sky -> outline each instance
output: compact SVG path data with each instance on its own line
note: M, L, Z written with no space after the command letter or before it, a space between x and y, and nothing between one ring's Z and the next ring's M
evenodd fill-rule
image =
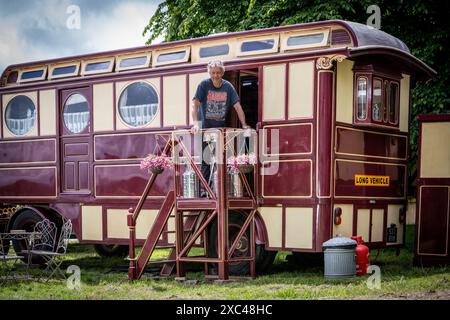
M0 75L8 65L69 56L145 45L146 39L142 33L149 20L156 10L158 5L163 0L0 0ZM152 43L162 42L160 38Z

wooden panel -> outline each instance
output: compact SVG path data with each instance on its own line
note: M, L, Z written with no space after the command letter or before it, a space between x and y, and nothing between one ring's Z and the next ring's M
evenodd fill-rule
M313 249L313 208L295 208L289 207L285 209L286 218L285 245L286 248L292 248Z
M384 227L385 229L384 218L384 210L382 209L372 209L372 224L371 237L370 241L373 242L380 242L384 241L383 237Z
M305 61L307 62L291 63L289 66L289 86L288 109L288 115L289 119L302 118L309 118L313 116L314 79L314 72L315 70L313 61Z
M160 150L162 150L170 137L170 134L158 132L159 133L141 133L121 134L117 134L97 136L94 137L95 159L97 161L101 160L138 159L144 158L148 154L153 152L159 148L154 146L158 144ZM122 146L128 146L125 148Z
M258 209L264 221L267 230L269 246L272 247L282 247L282 207L262 207Z
M418 254L444 255L448 255L448 237L449 215L449 186L421 186L420 189L419 199L420 203L419 205L418 238Z
M56 90L44 90L39 92L39 97L40 119L40 136L51 135L56 135Z
M399 123L399 127L400 131L404 132L408 132L409 126L409 120L410 86L410 76L408 75L402 74L403 78L401 79L400 86L400 100Z
M55 198L57 194L56 185L56 167L29 167L25 168L4 168L0 169L0 198Z
M187 110L186 101L186 75L178 75L180 76L163 77L163 96L164 126L182 126L186 125L186 114Z
M127 215L128 213L126 209L107 209L107 238L114 238L129 239L129 230L127 224Z
M264 66L263 71L263 121L276 120L285 120L285 93L286 71L286 65L282 64L283 65L278 65Z
M89 147L88 143L68 143L64 145L64 156L85 156L89 154Z
M140 197L145 187L149 177L149 173L139 168L139 164L131 164L129 165L118 165L96 166L94 171L95 179L95 188L97 197ZM161 174L159 175L151 189L150 196L155 196L164 197L172 186L173 184L173 170L166 170Z
M64 189L65 190L74 190L76 189L75 180L75 163L73 162L65 162L64 165L64 169L65 177L64 182L65 180Z
M93 113L94 131L101 131L114 130L114 108L115 108L113 100L114 99L113 90L113 83L106 83L104 84L97 84L93 86L93 106L94 104Z
M56 161L56 140L52 139L45 139L41 140L32 140L8 141L0 142L0 163L31 163L54 162Z
M405 160L407 156L407 137L398 135L377 133L369 131L363 130L340 127L336 127L336 153L345 155L366 156L381 158L396 159Z
M298 198L311 197L312 193L312 165L311 160L279 160L275 161L268 161L263 163L263 174L262 179L263 197L270 198ZM269 164L270 165L278 166L278 171L274 174L266 174L272 169L268 169Z
M103 240L103 225L102 210L102 206L81 206L81 216L82 236L82 240Z
M336 160L335 169L335 197L362 198L403 198L405 195L405 191L406 165L394 165L376 162L350 161ZM389 186L360 186L355 185L355 175L370 175L389 176Z
M357 225L356 234L357 236L361 236L363 237L363 241L367 242L369 241L370 223L370 209L358 209L357 212Z
M341 122L351 124L353 123L353 72L352 70L354 62L348 60L344 60L337 64L336 85L336 122Z
M297 124L265 126L263 129L263 137L264 155L287 155L310 154L312 151L312 123L305 123L303 124Z
M89 190L89 182L90 178L89 169L89 162L79 162L78 164L79 168L78 179L78 189L81 190Z
M420 178L450 178L450 122L430 122L428 123L423 123L422 126L421 154L420 163Z

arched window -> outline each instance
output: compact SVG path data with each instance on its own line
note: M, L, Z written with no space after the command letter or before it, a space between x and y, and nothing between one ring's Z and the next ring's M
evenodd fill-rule
M74 93L66 101L64 106L63 113L64 123L67 129L72 133L80 133L85 130L89 123L90 114L89 113L89 108L87 100L84 96L78 93Z

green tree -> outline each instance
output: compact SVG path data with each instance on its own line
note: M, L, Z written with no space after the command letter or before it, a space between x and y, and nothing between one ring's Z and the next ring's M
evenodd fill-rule
M417 82L413 84L411 115L410 165L409 194L414 192L416 173L418 128L416 116L423 113L450 113L450 15L450 6L448 1L417 0L331 0L327 1L313 0L236 0L221 1L201 0L166 0L160 4L142 33L148 36L148 44L161 35L168 41L204 36L214 33L238 31L323 20L340 19L365 23L370 15L365 11L369 5L376 4L381 8L381 29L397 37L406 43L413 54L438 72L437 76L429 82Z

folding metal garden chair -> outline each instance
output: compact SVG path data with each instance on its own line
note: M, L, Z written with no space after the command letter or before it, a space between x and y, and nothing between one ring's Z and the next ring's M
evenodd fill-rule
M65 255L72 230L72 224L70 220L66 220L62 226L61 231L57 245L55 249L46 251L42 250L32 250L32 254L40 256L44 259L46 263L46 267L42 274L40 278L46 274L46 282L57 273L66 279L65 273L60 269L60 267L63 261L62 258Z
M23 256L15 255L9 255L9 247L10 249L9 243L11 239L10 234L6 233L1 233L0 236L0 284L10 279L15 279L14 274L12 273L15 269L15 265L19 260L23 259ZM12 261L13 262L12 266L8 263Z

